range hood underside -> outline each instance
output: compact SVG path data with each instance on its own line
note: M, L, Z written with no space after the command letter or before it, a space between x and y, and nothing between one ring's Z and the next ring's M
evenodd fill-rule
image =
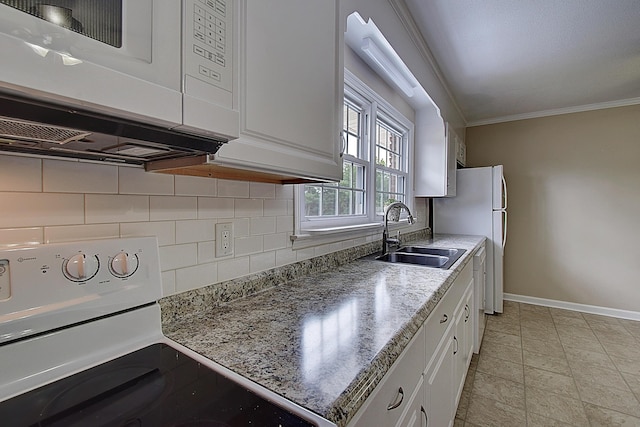
M119 163L125 163L142 165L152 161L183 158L215 153L226 141L198 136L115 117L41 102L0 92L0 151L4 151L40 155L63 157Z

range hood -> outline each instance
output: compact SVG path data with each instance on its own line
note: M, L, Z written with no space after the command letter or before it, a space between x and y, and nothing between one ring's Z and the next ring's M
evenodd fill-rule
M165 161L173 159L186 159L215 153L227 141L199 136L121 118L69 107L46 103L12 94L0 93L0 151L46 156L63 157L117 163L144 165L157 161Z

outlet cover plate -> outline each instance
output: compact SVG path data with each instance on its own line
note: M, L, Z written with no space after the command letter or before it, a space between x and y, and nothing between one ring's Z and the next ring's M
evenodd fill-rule
M233 255L234 251L234 247L233 243L234 239L233 232L233 223L219 223L215 225L216 243L216 257L224 257Z

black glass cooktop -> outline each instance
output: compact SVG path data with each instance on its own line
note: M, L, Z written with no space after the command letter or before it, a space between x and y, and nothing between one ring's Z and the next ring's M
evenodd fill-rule
M164 344L155 344L140 350L0 403L0 424L4 426L79 426L103 427L168 426L185 427L294 426L310 426L314 425L260 397L252 392L170 347ZM3 369L11 367L6 364Z

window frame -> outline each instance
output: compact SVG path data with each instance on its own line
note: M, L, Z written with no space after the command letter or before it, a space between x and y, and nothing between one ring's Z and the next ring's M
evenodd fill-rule
M343 159L365 167L365 214L359 215L316 217L306 218L304 214L305 184L296 185L294 203L294 232L295 236L331 234L337 232L379 229L383 221L382 215L377 215L375 211L376 184L375 146L376 125L379 118L386 126L402 133L402 159L404 171L388 168L383 169L405 176L405 203L410 209L414 209L413 184L413 148L414 124L372 89L345 68L344 83L344 100L358 107L364 115L364 128L362 133L361 144L365 145L363 158L357 158L348 154L343 153Z

